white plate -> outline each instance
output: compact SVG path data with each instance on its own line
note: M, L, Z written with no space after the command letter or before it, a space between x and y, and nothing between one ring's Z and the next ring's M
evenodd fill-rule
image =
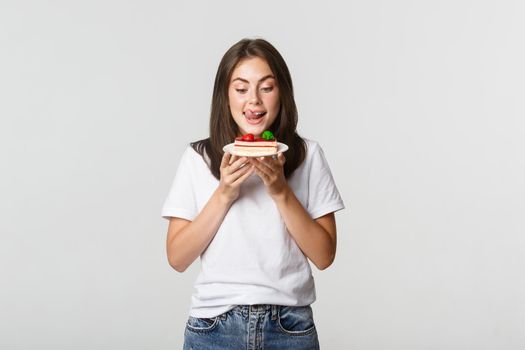
M233 155L251 157L255 157L272 156L287 151L289 147L285 144L283 143L277 142L277 147L278 145L277 151L268 153L255 155L249 154L249 155L242 152L235 152L234 149L234 143L231 143L223 147L223 151L229 153Z

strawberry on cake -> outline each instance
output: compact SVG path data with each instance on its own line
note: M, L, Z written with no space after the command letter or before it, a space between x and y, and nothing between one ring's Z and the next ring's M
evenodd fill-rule
M236 138L234 144L234 150L236 154L240 155L251 156L255 156L275 153L278 148L277 142L272 132L267 130L263 132L260 138L256 138L253 134L246 134L242 136Z

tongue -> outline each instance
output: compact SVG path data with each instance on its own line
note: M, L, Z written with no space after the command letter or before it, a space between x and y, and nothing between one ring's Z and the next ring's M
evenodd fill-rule
M245 116L248 118L252 119L256 119L262 117L262 115L257 115L253 112L251 110L247 110L249 111L245 112Z

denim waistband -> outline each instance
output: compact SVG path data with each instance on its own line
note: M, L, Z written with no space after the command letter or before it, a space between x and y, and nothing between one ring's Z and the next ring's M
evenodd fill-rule
M279 309L279 305L261 304L256 304L252 305L237 305L230 311L241 314L245 317L251 314L258 314L271 313L272 319L276 319L278 314Z

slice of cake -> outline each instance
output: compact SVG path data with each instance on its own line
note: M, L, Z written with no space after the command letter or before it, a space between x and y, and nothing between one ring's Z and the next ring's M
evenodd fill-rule
M276 152L278 148L277 141L273 135L270 131L264 131L261 138L255 138L253 134L246 134L241 137L236 137L234 144L234 152L239 155L254 156L262 155L267 154L271 154Z

